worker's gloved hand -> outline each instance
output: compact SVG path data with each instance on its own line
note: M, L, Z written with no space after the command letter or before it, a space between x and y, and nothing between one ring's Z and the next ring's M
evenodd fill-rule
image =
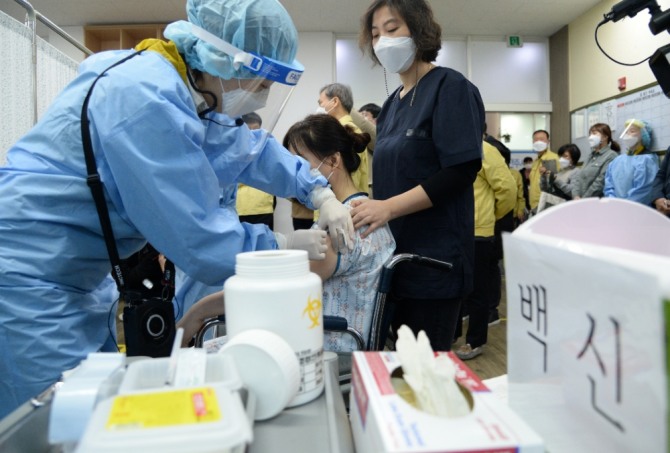
M310 195L314 207L320 211L319 214L318 224L320 228L328 231L333 245L337 250L342 251L353 250L354 242L354 229L350 211L337 200L331 189L324 187L316 187Z
M308 258L311 260L321 260L325 259L327 248L327 234L324 230L310 229L308 230L297 230L291 233L285 235L280 233L274 233L280 249L296 249L308 251Z

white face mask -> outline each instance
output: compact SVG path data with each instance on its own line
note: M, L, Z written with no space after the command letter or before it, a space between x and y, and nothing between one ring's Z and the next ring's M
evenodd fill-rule
M571 165L571 164L570 160L564 157L560 157L559 159L559 163L562 168L565 167L570 167Z
M528 170L531 170L532 168L532 164L528 163L529 164L524 164L524 168Z
M331 167L332 169L329 175L327 176L324 175L327 181L329 182L330 179L334 173L334 167ZM323 159L317 167L313 171L320 173L319 170L324 163L325 159Z
M588 139L590 147L593 148L597 147L601 142L601 136L596 134L591 134Z
M332 107L328 110L321 106L320 106L316 108L315 113L318 114L328 114L333 110L335 106ZM327 104L331 102L332 100L327 103Z
M533 144L533 148L535 152L539 153L544 151L547 149L548 145L546 142L542 141L535 141Z
M639 137L634 136L627 134L620 138L621 143L624 147L624 148L628 150L632 150L635 148L639 141Z
M392 73L401 73L405 71L410 67L414 60L416 55L416 47L411 37L404 37L394 38L381 36L374 47L374 51L377 58L385 69Z
M223 105L222 112L231 117L236 117L262 109L266 104L269 93L269 89L264 89L260 91L254 92L247 91L241 88L237 88L230 91L225 91L223 87L223 83L221 80L221 93Z

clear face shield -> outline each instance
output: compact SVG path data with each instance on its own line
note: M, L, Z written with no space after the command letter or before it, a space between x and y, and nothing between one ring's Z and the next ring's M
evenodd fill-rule
M271 132L275 126L279 118L304 70L303 66L296 60L289 64L241 50L201 28L193 26L192 31L200 39L211 45L221 52L233 57L233 64L240 77L229 80L221 80L221 95L223 106L222 111L229 116L236 117L253 112L257 113L262 119L262 128Z

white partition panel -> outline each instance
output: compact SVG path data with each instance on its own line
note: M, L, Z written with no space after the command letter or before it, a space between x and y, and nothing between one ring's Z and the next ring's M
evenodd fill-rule
M0 134L0 167L6 163L6 155L8 148L32 127L34 121L33 112L35 95L32 84L33 65L32 60L32 33L29 28L4 13L0 12L0 62L0 82L3 88L3 107L0 111L0 122L2 126ZM42 39L37 36L37 59L36 63L37 83L36 93L38 118L44 113L57 94L76 76L78 63Z
M0 11L0 62L0 82L3 88L3 101L0 115L0 166L5 165L7 149L24 133L32 126L33 118L32 73L31 31L22 24Z

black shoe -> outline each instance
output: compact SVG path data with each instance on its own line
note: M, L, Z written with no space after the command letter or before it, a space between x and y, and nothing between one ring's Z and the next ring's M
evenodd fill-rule
M490 311L489 314L488 325L491 326L499 324L501 320L500 319L499 314L497 308L496 310Z

